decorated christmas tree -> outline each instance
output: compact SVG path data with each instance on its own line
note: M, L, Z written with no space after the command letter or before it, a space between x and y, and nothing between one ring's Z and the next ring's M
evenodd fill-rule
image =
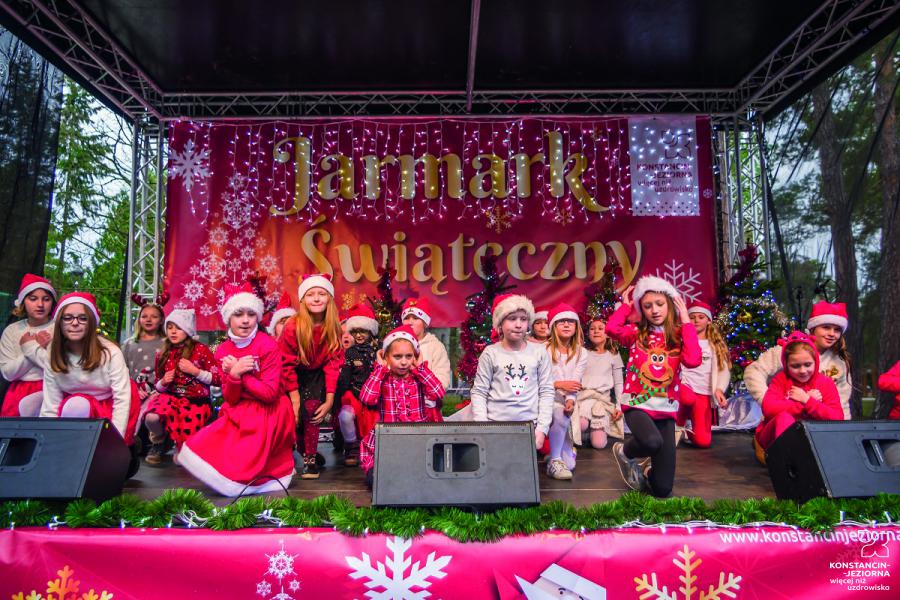
M491 255L481 258L482 271L484 275L481 279L483 286L482 290L467 297L466 310L469 317L461 324L460 333L460 344L463 350L463 355L457 366L457 375L464 381L471 383L477 370L478 358L486 346L491 343L492 315L492 306L495 297L514 287L506 285L508 275L499 275L497 268L497 256Z
M617 292L615 286L615 279L622 276L621 268L613 256L603 269L601 280L585 288L584 293L587 298L587 304L584 312L581 316L586 332L591 320L598 316L606 321L614 310L617 302L621 301L621 297Z
M378 339L383 339L387 333L400 325L401 321L402 302L397 301L393 296L392 281L397 271L390 266L389 258L386 258L384 266L378 269L380 277L377 285L378 297L368 299L379 325Z
M718 312L716 322L726 337L732 361L732 381L736 383L743 380L744 368L757 359L764 350L775 345L778 338L782 336L790 323L776 302L773 293L779 282L762 278L761 273L765 265L760 261L757 246L750 245L738 253L740 258L734 266L734 275L720 288Z

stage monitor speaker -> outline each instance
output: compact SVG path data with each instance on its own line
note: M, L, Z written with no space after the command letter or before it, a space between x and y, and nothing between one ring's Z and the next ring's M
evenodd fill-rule
M372 505L377 506L453 506L479 508L506 506L527 506L539 504L540 498L533 423L504 423L496 422L448 423L379 423L375 425L376 447Z
M800 503L821 495L833 498L854 497L870 497L882 492L900 494L900 465L897 460L900 449L900 422L880 421L798 421L775 440L768 451L766 461L776 494L779 499L792 499Z
M131 454L123 439L107 419L4 418L0 420L0 499L71 499L84 497L100 501L120 495L131 460Z

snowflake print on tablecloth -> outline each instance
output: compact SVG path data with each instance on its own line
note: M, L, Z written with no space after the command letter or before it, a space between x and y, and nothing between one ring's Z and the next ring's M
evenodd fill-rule
M210 156L209 148L197 148L193 140L189 139L185 143L180 152L170 152L169 177L173 179L180 178L185 191L190 193L196 180L203 180L209 177L210 173L208 163Z
M671 262L664 265L662 270L658 268L655 275L664 279L673 285L678 291L689 303L697 301L700 297L701 293L700 286L700 274L695 271L684 263L675 262L674 258Z
M407 557L407 551L412 548L413 541L398 536L386 537L386 546L392 553L385 558L384 562L378 561L373 565L368 553L363 552L361 557L345 556L346 561L351 568L350 577L355 580L363 578L365 587L370 589L364 595L369 598L383 600L421 600L432 596L426 589L432 585L430 579L442 579L448 574L443 570L452 559L450 555L437 557L434 551L426 557L424 565L418 560L414 562L411 556Z
M285 591L285 584L290 591L295 592L300 589L300 581L293 576L297 575L294 569L294 561L297 555L285 553L283 540L279 540L280 550L272 555L266 555L268 562L268 567L261 580L256 585L256 594L269 600L293 600L293 596ZM270 578L275 578L276 582L269 581Z
M692 600L698 592L697 600L719 600L727 598L736 599L742 577L733 573L719 572L717 583L710 583L706 592L695 585L699 577L694 573L702 563L702 558L693 559L697 554L686 545L678 552L672 562L680 571L678 578L680 585L673 591L669 593L667 584L661 586L656 572L646 573L639 577L634 577L635 589L640 600L660 599L665 600Z

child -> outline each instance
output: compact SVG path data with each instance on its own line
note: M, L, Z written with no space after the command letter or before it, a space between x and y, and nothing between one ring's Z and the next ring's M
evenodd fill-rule
M782 350L783 370L776 374L768 388L762 403L764 419L755 432L755 440L765 452L779 436L799 419L820 420L841 420L843 416L838 390L833 380L819 372L819 357L814 338L796 330L786 338L777 341Z
M361 389L371 373L375 364L377 351L375 338L379 329L379 324L371 308L364 305L354 305L348 312L347 327L355 343L345 351L344 362L338 379L336 395L342 405L338 417L341 431L344 441L344 465L355 466L359 464L359 440L365 439L377 419L377 412L363 405L360 401Z
M531 332L527 339L528 342L545 345L550 337L550 328L548 318L549 309L545 307L541 307L535 311L531 328Z
M878 380L878 388L883 391L896 394L895 402L889 414L888 419L900 419L900 361L898 361L890 370L880 376Z
M486 347L479 358L478 365L471 391L471 405L474 421L532 421L535 425L535 448L542 448L552 420L554 401L552 367L548 353L544 347L526 341L528 327L533 318L534 310L530 300L522 295L505 294L495 297L492 309L492 324L499 337L499 341Z
M141 307L137 318L134 336L123 343L122 349L132 380L138 381L142 374L148 372L152 373L155 369L155 361L157 353L161 350L166 339L164 327L164 315L162 306L167 302L168 296L162 295L154 302L133 294L131 301ZM154 392L151 384L139 388L142 402L146 401L147 397Z
M283 292L280 297L279 302L271 316L269 323L267 327L267 331L274 339L278 340L288 319L296 314L296 310L291 306L291 298L287 292Z
M562 480L572 480L572 470L575 466L575 450L572 443L581 444L580 416L576 400L578 392L582 389L581 381L587 364L587 352L583 347L583 336L578 315L574 308L565 303L559 303L549 311L550 338L546 346L550 358L555 397L551 427L549 431L550 447L547 464L547 473L550 478Z
M25 318L7 326L0 338L0 372L11 384L7 390L0 409L0 417L34 417L39 414L43 397L43 372L49 368L47 349L51 340L51 334L55 325L51 317L57 297L55 290L48 280L33 274L26 274L22 279L13 315Z
M316 458L321 424L331 415L344 350L341 345L341 328L330 275L317 274L304 276L298 288L299 308L295 317L288 320L279 339L279 344L284 355L283 379L294 410L295 418L298 424L298 444L302 452L303 461L301 479L318 479L319 467ZM335 431L335 439L340 435Z
M403 325L386 334L382 347L382 356L363 386L360 393L361 404L378 408L380 422L429 422L429 408L439 409L444 393L441 383L425 364L418 364L419 350L418 337L411 327ZM366 474L367 485L372 486L375 449L375 433L373 429L368 432L361 449L360 464Z
M295 442L295 425L290 403L281 391L281 373L282 355L275 340L257 327L264 310L263 303L248 282L241 286L225 285L225 300L219 311L227 328L227 339L218 346L214 357L220 366L223 403L217 419L184 441L178 461L186 470L222 495L233 496L277 491L290 485L294 472L292 449Z
M687 309L698 337L702 355L702 364L697 368L683 367L681 373L682 384L679 391L679 409L676 419L678 426L683 426L689 418L693 427L687 433L687 440L699 448L709 448L711 444L712 428L715 406L724 408L728 405L725 393L730 382L730 358L728 348L722 335L716 325L712 323L712 313L709 305L702 302L696 302Z
M654 496L665 497L671 493L675 474L675 417L677 410L678 369L682 364L687 367L699 367L702 357L695 328L691 324L684 301L672 285L659 277L645 276L624 292L622 304L611 316L607 324L608 334L620 343L629 346L629 356L624 386L623 413L632 436L627 442L613 444L613 454L626 485L633 489L650 491ZM643 472L635 458L651 456L651 466ZM637 326L625 322L630 317L640 319Z
M851 419L849 402L852 391L852 383L850 375L850 360L843 335L848 326L848 321L845 304L820 301L813 305L806 329L814 338L819 357L821 373L831 377L837 387L840 396L844 419ZM744 381L748 391L757 402L761 403L771 380L782 368L781 347L776 346L763 352L755 362L747 366L744 372Z
M44 371L44 398L40 413L40 417L108 418L129 447L133 444L140 406L137 386L130 379L122 352L114 343L101 336L98 330L100 315L93 295L81 292L72 292L63 296L56 307L54 333L49 352L49 369ZM36 340L27 344L38 344Z
M196 318L193 310L175 309L165 318L166 342L157 357L155 368L157 394L149 401L144 418L151 444L145 459L146 464L156 466L161 464L166 433L175 444L177 456L185 440L205 426L211 414L209 386L221 386L220 370L213 355L206 346L196 341Z
M445 390L449 388L451 381L451 367L448 353L442 342L435 336L427 331L432 319L430 306L425 298L408 298L403 305L401 315L402 323L411 327L416 334L420 349L419 364L427 364L428 368L438 379Z
M582 380L582 389L576 398L580 419L580 433L589 432L590 445L598 450L606 447L608 434L620 439L624 438L622 419L621 402L623 390L623 376L624 366L615 343L607 336L605 320L598 316L591 320L588 331L587 350L587 362ZM616 395L613 399L611 391Z

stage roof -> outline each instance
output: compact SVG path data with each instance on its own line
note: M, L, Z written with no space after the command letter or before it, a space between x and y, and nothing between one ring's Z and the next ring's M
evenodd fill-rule
M130 117L178 118L281 117L344 115L475 114L685 112L725 115L754 109L771 115L900 25L899 0L662 0L537 2L528 0L486 0L427 2L412 0L363 0L342 2L205 0L0 0L0 22L119 112Z

